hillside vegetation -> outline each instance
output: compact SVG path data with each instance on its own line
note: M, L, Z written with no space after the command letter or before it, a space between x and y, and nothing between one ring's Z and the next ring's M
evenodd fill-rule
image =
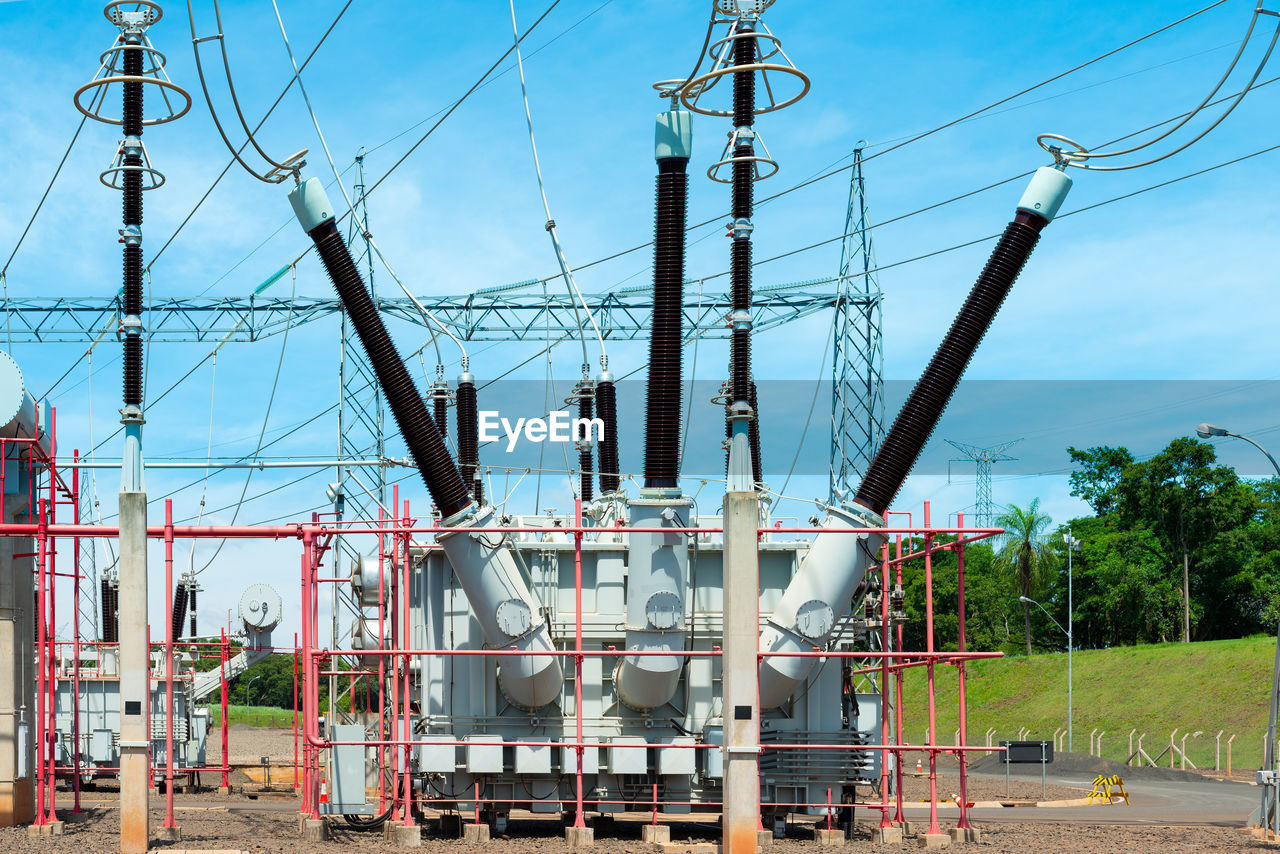
M1260 766L1268 715L1268 701L1276 644L1274 637L1259 637L1185 644L1172 643L1075 652L1074 659L1074 747L1077 752L1088 752L1091 730L1103 731L1102 756L1119 761L1127 759L1130 730L1148 734L1142 746L1153 758L1168 745L1171 730L1178 729L1177 743L1184 732L1202 731L1202 736L1187 739L1187 757L1202 769L1214 767L1216 734L1223 730L1221 764L1225 771L1227 738L1236 735L1232 756L1234 770ZM968 742L982 744L988 729L996 729L995 740L1015 738L1022 727L1030 729L1029 739L1052 739L1055 730L1066 727L1067 657L1064 652L972 662L966 669ZM922 742L927 727L926 674L924 667L907 670L903 729L907 741ZM953 666L937 667L937 728L941 742L951 743L958 725L957 672Z

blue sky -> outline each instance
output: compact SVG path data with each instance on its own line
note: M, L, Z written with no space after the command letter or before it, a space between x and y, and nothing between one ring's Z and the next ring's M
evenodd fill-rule
M1276 379L1277 338L1273 335L1278 151L1054 223L969 369L971 380L1257 380ZM806 100L757 124L782 171L758 190L773 193L843 162L858 139L870 142L869 153L998 100L1201 8L1202 2L1079 2L1068 15L1049 3L863 3L779 0L765 20L814 85ZM579 265L651 239L653 116L662 106L649 84L689 72L705 31L706 3L564 0L528 40L526 75L549 200L569 262ZM873 223L932 204L1047 163L1034 135L1050 130L1097 144L1188 110L1216 83L1246 27L1253 0L1232 0L1211 12L980 117L866 164ZM507 72L474 94L370 199L370 226L397 271L421 294L453 294L554 273L515 76ZM367 0L353 4L304 76L340 170L364 147L370 177L382 176L426 127L404 133L460 96L511 42L506 1L413 3ZM0 91L0 121L11 166L0 174L0 249L7 258L79 121L70 94L92 76L114 33L96 2L0 2L7 84ZM10 296L112 296L119 287L119 196L95 180L114 154L117 129L89 123L5 278ZM309 245L291 217L285 191L233 170L153 267L152 296L245 295ZM282 341L277 337L255 344L231 344L149 411L145 445L150 458L203 455L211 434L217 455L249 454L254 450ZM150 155L169 183L146 198L146 253L151 259L229 160L200 97L183 5L170 2L151 39L169 57L168 73L197 99L188 117L145 133ZM932 353L991 248L986 243L883 271L886 375L912 381ZM337 447L333 416L291 430L337 400L337 325L329 321L291 331L266 435L276 454L326 456ZM1166 162L1131 172L1077 175L1068 211L1189 174L1275 144L1277 87L1264 86L1204 141ZM1022 192L1017 182L875 231L876 259L890 264L1000 231ZM251 122L261 116L292 75L269 3L223 2L223 23L238 91ZM104 439L118 422L119 346L105 344L54 390L63 451ZM842 174L760 208L755 231L757 259L841 234L849 187ZM297 595L295 546L231 543L204 577L220 579L201 600L203 622L216 621L251 580L271 577L288 600ZM829 370L821 347L831 318L817 316L759 337L755 365L762 380L801 380ZM996 478L996 500L1022 504L1037 496L1059 522L1085 509L1066 494L1065 453L1055 465ZM295 90L269 120L259 139L276 157L311 147L309 174L330 179L302 101ZM722 148L728 120L696 120L690 222L724 213L727 190L700 177ZM1168 440L1136 416L1054 436L1062 447L1078 442L1128 444L1140 455L1156 452ZM241 523L301 513L323 503L327 472L243 505ZM83 354L85 346L17 344L12 350L36 394L48 389ZM905 508L931 498L937 517L972 503L972 477L912 477L898 501ZM339 0L280 3L295 51L305 57L341 8ZM759 285L830 276L838 270L839 246L833 245L758 267ZM154 395L183 375L212 349L208 344L151 347L147 385ZM647 250L583 271L578 282L591 293L648 280ZM727 268L727 243L714 226L692 236L687 272L702 277ZM209 479L205 519L228 521L244 485L243 472ZM1256 405L1228 411L1240 432L1275 430L1274 385L1262 383ZM530 346L508 345L474 352L472 369L483 381L536 352ZM311 257L297 269L297 294L329 295L323 271ZM707 343L698 356L698 378L715 382L724 374L725 347ZM199 479L201 471L148 475L152 499ZM609 357L617 374L643 363L644 346L614 344ZM569 344L553 351L556 378L575 376L581 352ZM177 518L196 516L203 488L200 483L173 496ZM230 115L213 45L205 47L216 106ZM823 494L826 478L798 475L786 491L801 498ZM1018 438L996 422L974 435L938 436L982 443ZM1252 71L1273 25L1265 18L1242 64ZM115 474L97 476L104 516L114 512ZM302 475L254 474L249 497ZM544 502L564 507L569 494L563 481L543 485ZM771 442L766 457L790 460L796 436ZM406 352L423 343L421 330L392 329ZM213 32L212 3L198 2L198 34ZM512 376L541 383L547 365L537 360ZM823 403L805 441L826 441ZM1229 463L1245 465L1252 448L1221 446ZM522 29L546 6L517 2ZM410 478L405 493L422 509L426 492ZM1222 419L1210 397L1194 421ZM779 512L808 517L804 506L784 506ZM287 276L272 291L286 295L294 282ZM98 453L119 455L115 439ZM1067 398L1061 422L1073 424Z

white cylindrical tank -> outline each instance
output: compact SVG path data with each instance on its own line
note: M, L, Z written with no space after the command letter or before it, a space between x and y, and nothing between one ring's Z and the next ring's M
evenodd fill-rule
M685 608L687 592L689 535L683 532L661 533L629 532L625 647L627 651L664 652L679 653L685 651L687 630ZM628 656L619 660L613 675L618 698L630 708L646 711L667 703L677 690L685 655L667 655ZM677 492L667 497L658 490L643 490L641 498L629 503L631 528L689 527L691 501Z
M0 350L0 437L33 439L41 436L41 427L37 422L37 410L36 401L26 387L21 371L16 363L8 353Z
M759 648L762 654L773 652L808 652L826 647L837 620L848 611L855 591L866 575L869 566L877 562L885 537L879 534L842 533L851 529L884 527L883 520L866 509L841 509L829 507L827 517L761 634ZM759 671L760 709L775 708L783 703L806 681L819 659L815 657L770 657L762 659Z
M554 652L555 648L538 599L529 589L502 534L485 531L464 531L439 534L438 538L480 625L487 645L495 649L543 653ZM527 709L536 709L553 702L559 697L564 679L562 664L556 655L503 655L499 661L499 683L504 693L514 704ZM493 524L494 508L490 506L470 512L460 521L446 520L446 527L487 527Z

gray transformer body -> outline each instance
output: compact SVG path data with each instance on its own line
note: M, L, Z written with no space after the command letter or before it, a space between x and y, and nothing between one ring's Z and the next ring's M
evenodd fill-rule
M120 681L117 675L97 675L92 669L80 676L79 729L79 750L82 779L117 776L120 757ZM205 765L209 717L206 709L196 708L189 696L190 680L179 677L174 684L174 761L176 774L184 774ZM73 744L73 702L75 683L69 671L60 675L55 689L55 754L59 766L71 767L74 763ZM153 660L152 677L160 680L153 683L150 694L150 724L149 735L153 766L164 766L167 722L162 662L157 671ZM161 769L156 779L164 775Z
M618 654L583 656L582 671L583 740L595 744L584 751L584 809L604 813L649 807L655 783L666 813L719 808L723 773L720 658L710 655L660 657L679 664L679 676L670 700L648 710L621 699L616 686L621 660L642 641L659 650L710 652L722 643L723 539L718 531L682 534L679 559L638 557L634 550L670 544L670 535L650 536L607 527L587 535L582 545L582 633L585 652L619 650ZM424 655L412 659L413 739L448 743L414 748L415 787L425 796L471 811L477 782L486 812L506 813L505 806L549 813L574 809L576 757L573 746L548 747L520 742L575 742L575 658L561 656L565 676L557 701L536 710L520 707L504 694L499 678L502 656ZM800 690L776 708L762 711L761 797L764 812L773 813L768 804L825 803L829 788L837 804L845 785L879 783L880 754L856 747L880 742L880 695L859 695L856 715L847 715L840 658L822 658ZM546 624L558 650L572 651L575 637L575 551L570 518L516 517L504 521L513 527L547 526L547 533L510 533L506 539L543 610L534 619ZM442 548L413 547L409 597L410 634L405 646L417 650L486 650L483 632ZM813 541L802 537L764 534L759 545L760 618L763 629ZM652 570L657 563L686 573L655 601L681 600L682 617L657 616L680 634L655 640L637 631L635 606L628 620L630 568L645 566L644 596L653 598ZM839 616L828 649L852 649L858 631L858 608ZM342 798L346 803L329 803L331 814L367 812L367 806ZM770 749L769 744L849 745L847 749ZM331 749L336 766L359 760L359 752ZM718 517L696 517L696 527L720 529ZM374 748L363 750L368 771L377 766ZM352 772L335 766L336 777ZM502 746L469 744L502 741ZM499 533L482 535L496 543Z

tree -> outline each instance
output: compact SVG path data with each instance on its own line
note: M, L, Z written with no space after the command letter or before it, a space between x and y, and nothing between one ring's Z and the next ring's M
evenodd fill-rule
M1099 446L1082 451L1070 446L1067 450L1071 462L1080 468L1070 474L1071 496L1080 497L1090 505L1098 516L1105 516L1113 510L1117 499L1116 490L1126 469L1134 463L1133 455L1124 447Z
M1044 532L1052 520L1047 514L1039 512L1038 497L1025 509L1014 506L997 518L996 525L1006 530L996 556L997 565L1013 578L1023 597L1032 598L1044 587L1056 562L1056 557L1047 544ZM1032 655L1030 603L1022 602L1025 632L1026 651L1028 656Z

